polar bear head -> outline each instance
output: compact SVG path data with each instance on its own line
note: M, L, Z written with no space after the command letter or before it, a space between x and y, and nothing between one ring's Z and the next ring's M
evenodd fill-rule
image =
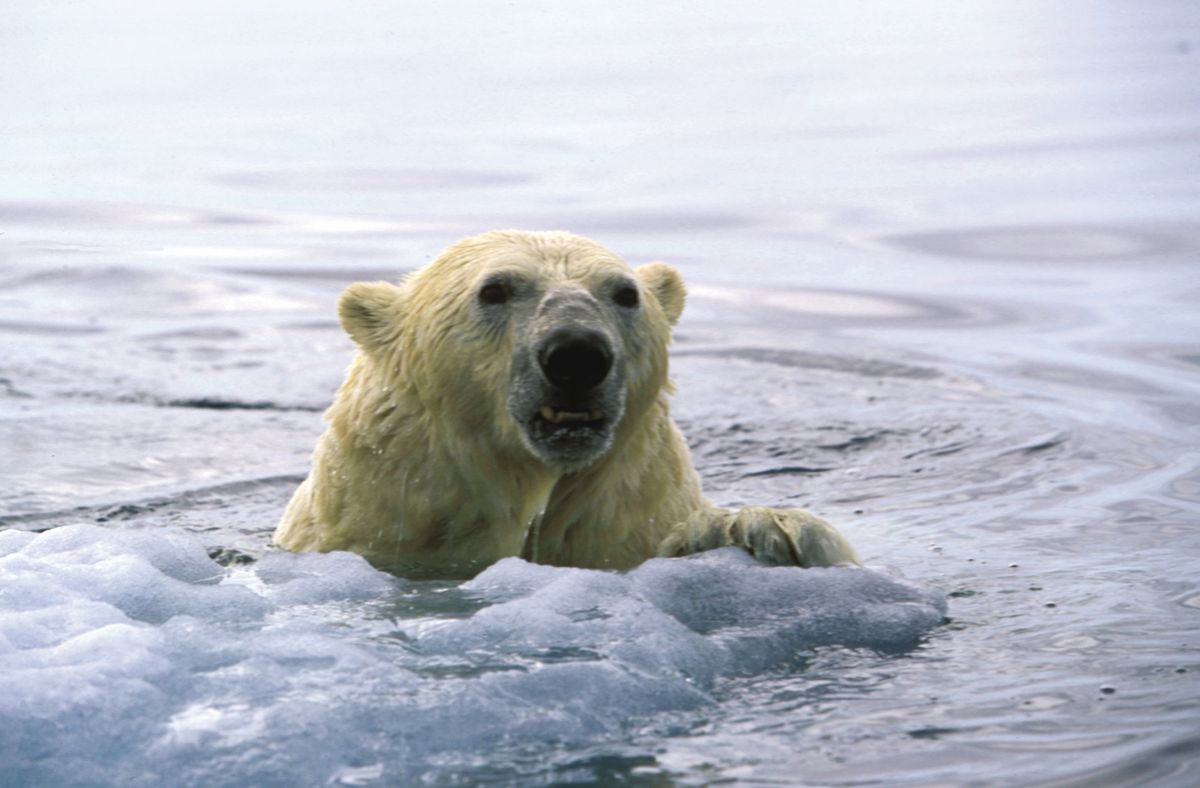
M469 457L472 450L535 460L560 475L581 470L613 450L636 427L667 388L667 346L685 301L685 288L674 267L656 262L633 269L604 246L572 234L498 231L460 241L398 286L386 283L358 283L347 288L338 306L341 323L360 348L373 385L389 390L386 408L403 408L426 423L428 439L460 448Z

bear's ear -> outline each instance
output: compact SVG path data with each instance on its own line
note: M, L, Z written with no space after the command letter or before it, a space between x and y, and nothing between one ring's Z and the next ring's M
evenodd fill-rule
M359 282L348 286L341 296L338 305L338 315L344 329L360 348L369 353L373 352L389 344L394 338L399 328L401 288L387 282Z
M635 269L635 273L644 286L652 292L662 307L671 325L676 325L683 310L686 298L686 288L678 272L674 267L662 262L652 262Z

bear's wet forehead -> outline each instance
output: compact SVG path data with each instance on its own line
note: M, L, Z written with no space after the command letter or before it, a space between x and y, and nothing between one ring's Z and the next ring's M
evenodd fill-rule
M610 254L597 253L581 254L577 249L558 252L552 249L538 252L514 252L477 261L468 261L467 266L478 274L503 273L539 280L587 282L605 280L621 275L631 275L632 269L621 260Z
M566 286L580 286L591 289L616 279L633 280L632 270L621 261L596 257L585 258L565 256L557 258L514 259L493 265L481 266L477 269L477 279L492 276L507 276L537 283L545 287Z
M522 284L541 291L566 287L595 290L616 282L635 282L634 271L620 259L610 255L593 254L589 255L573 254L533 253L513 250L506 253L483 255L447 262L445 267L453 270L431 271L413 283L419 286L423 284L434 288L444 294L474 290L488 282L503 282L515 285Z
M465 241L447 250L442 259L452 266L477 272L488 270L509 270L532 276L549 276L568 279L583 279L632 271L630 266L618 256L603 246L587 239L563 233L505 233L480 236Z

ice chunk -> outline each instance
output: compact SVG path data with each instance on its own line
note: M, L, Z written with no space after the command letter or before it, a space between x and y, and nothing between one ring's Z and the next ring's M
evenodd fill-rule
M923 633L940 624L945 614L945 596L939 591L921 588L860 568L807 569L763 566L741 549L727 548L683 559L654 559L625 574L531 566L515 558L500 562L465 586L501 600L466 620L426 632L419 642L426 652L469 654L500 651L515 659L537 659L544 654L583 652L662 679L679 678L704 688L718 675L754 673L791 658L805 649L834 644L885 650L912 647Z
M945 597L940 591L917 587L866 569L846 567L828 568L764 567L743 550L727 548L690 557L683 562L660 559L650 560L630 574L634 589L690 628L707 635L757 632L750 638L766 646L770 642L785 648L807 648L830 644L881 649L912 647L922 633L940 624L946 611Z
M61 601L80 598L108 603L135 620L158 623L180 614L216 613L229 618L254 618L263 616L271 607L265 600L240 587L215 585L225 576L225 570L209 559L202 545L184 536L149 532L117 531L83 525L52 529L29 541L22 549L0 558L0 572L6 580L0 599L9 609L45 603L50 598Z
M123 553L137 556L166 576L190 583L217 583L224 574L222 568L212 562L204 548L196 541L185 536L163 531L117 531L90 525L80 525L53 529L38 536L36 540L25 548L26 555L33 557L45 557L57 554L77 554L83 562L96 555Z
M263 593L275 602L285 604L311 604L336 600L367 599L381 595L394 588L398 581L373 569L367 561L358 555L346 552L338 552L323 554L301 554L277 552L267 554L254 566L253 573L264 584Z
M808 570L764 567L734 548L685 559L655 559L627 573L536 566L517 559L501 561L468 583L406 582L378 572L355 555L270 553L255 565L228 570L210 561L200 544L182 535L80 526L35 535L0 533L0 751L7 782L37 784L310 784L357 778L399 785L437 776L445 769L491 769L499 751L552 758L576 746L626 738L632 726L720 703L722 680L784 666L821 644L890 648L911 644L943 619L944 596L862 569Z
M0 531L0 556L6 555L22 548L36 537L35 533L9 529Z

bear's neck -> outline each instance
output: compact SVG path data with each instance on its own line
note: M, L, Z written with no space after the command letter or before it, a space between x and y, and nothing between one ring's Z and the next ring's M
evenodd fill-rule
M313 471L326 479L319 487L331 498L328 508L350 515L338 527L348 543L368 546L362 551L374 564L406 574L421 573L462 575L523 551L531 527L545 509L558 475L532 458L518 441L498 442L494 433L484 430L468 430L439 421L405 385L387 386L382 381L404 380L400 376L384 375L361 359L353 366L345 386L357 392L356 397L340 396L326 415L331 425L327 438L337 450L317 452Z

